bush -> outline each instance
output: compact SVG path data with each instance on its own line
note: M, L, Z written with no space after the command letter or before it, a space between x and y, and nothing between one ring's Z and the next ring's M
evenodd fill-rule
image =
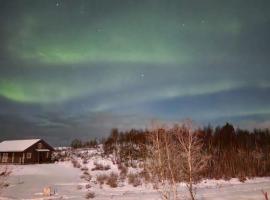
M83 174L89 176L90 175L88 171L84 171Z
M244 176L239 176L238 179L238 180L243 183L248 179Z
M81 168L82 171L86 171L90 170L86 167Z
M103 185L108 178L108 175L104 174L100 175L98 175L96 179L97 182L101 185Z
M131 167L136 169L137 167L137 163L135 161L131 161L133 162L130 162L130 165Z
M118 167L118 168L120 172L120 178L122 181L125 180L128 172L128 168L123 165L119 164Z
M74 167L77 168L81 168L81 164L76 160L74 159L71 161Z
M78 185L77 188L79 190L81 190L83 187L80 185Z
M95 197L95 193L93 192L88 192L85 197L87 199L91 199Z
M86 180L84 181L89 181L87 182L91 181L92 177L89 173L88 175L81 175L80 178Z
M10 184L8 183L4 183L3 186L4 188L9 187Z
M110 165L104 165L100 163L94 162L95 167L91 170L93 171L97 170L106 171L110 169Z
M118 185L117 180L118 182L118 174L112 172L109 177L108 176L107 183L106 184L113 188L116 188Z
M148 173L147 170L144 169L144 170L139 173L140 178L143 179L144 179L145 182L150 182L151 178L150 177L149 171Z
M71 143L71 147L76 149L77 148L81 148L82 146L82 141L78 139L74 139Z
M86 176L85 175L81 175L80 177L81 179L85 179Z
M138 174L132 174L132 173L128 175L128 183L134 186L135 187L136 187L142 184L141 181L141 180Z
M91 181L92 177L91 175L87 175L87 177L86 175L84 179L89 182Z
M10 169L6 166L4 167L0 166L0 191L1 193L1 189L2 189L9 186L9 182L8 184L6 181L11 173Z

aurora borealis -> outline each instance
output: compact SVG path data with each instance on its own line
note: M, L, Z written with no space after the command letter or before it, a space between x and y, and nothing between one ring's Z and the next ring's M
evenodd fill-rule
M214 124L221 124L228 121L238 126L248 128L268 128L270 124L270 46L270 2L266 0L253 1L249 0L207 0L201 1L191 0L48 0L0 0L0 139L28 137L42 137L55 144L67 142L76 137L85 138L97 137L108 133L111 128L144 128L151 118L167 121L179 121L190 117L201 125Z

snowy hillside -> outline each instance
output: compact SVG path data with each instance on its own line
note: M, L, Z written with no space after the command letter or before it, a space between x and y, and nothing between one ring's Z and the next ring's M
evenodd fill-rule
M154 200L161 199L159 191L148 182L139 163L134 162L133 167L127 167L117 164L113 155L105 156L104 155L101 147L96 149L66 150L60 151L58 157L61 161L51 164L16 166L11 166L12 170L12 174L8 181L10 185L4 190L0 196L0 200L17 199L39 200L44 199L70 199L75 200L92 198L105 200L110 199L135 200L137 199ZM270 192L270 178L255 178L244 183L240 182L236 179L231 179L230 181L218 180L205 180L196 185L196 198L202 200L207 199L211 200L218 199L222 200L229 199L236 199L240 200L253 199L264 199L261 191ZM188 199L185 184L178 184L179 199ZM54 190L56 194L50 197L44 197L42 194L42 188L49 186Z

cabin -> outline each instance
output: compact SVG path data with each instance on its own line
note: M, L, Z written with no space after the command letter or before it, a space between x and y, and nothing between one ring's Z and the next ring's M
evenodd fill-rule
M0 143L0 164L32 164L47 163L51 162L52 153L55 149L52 147L43 140L41 139L30 139L28 140L7 140Z

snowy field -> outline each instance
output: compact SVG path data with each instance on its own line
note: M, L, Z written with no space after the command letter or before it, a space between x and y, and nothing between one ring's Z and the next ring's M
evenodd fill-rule
M79 159L82 168L88 168L91 175L91 181L87 181L81 177L83 174L83 170L79 168L74 168L73 164L69 161L62 162L51 164L15 166L11 166L12 170L12 175L8 178L9 187L4 189L0 196L0 200L8 200L19 199L24 200L67 199L76 200L85 199L86 194L90 191L95 193L94 199L105 200L109 199L130 200L144 199L147 200L156 200L160 199L159 193L149 184L145 184L135 187L124 181L118 184L117 188L112 188L105 184L101 186L96 180L97 176L105 173L109 174L112 172L119 173L117 166L108 158L107 159L103 158L98 155L95 155L86 163ZM236 200L264 200L261 190L263 190L270 193L270 178L256 178L242 183L235 179L228 181L218 180L206 180L196 185L197 190L196 195L197 199L204 200ZM49 186L55 190L56 195L47 198L42 195L43 188ZM105 171L97 170L91 170L95 167L94 162L102 163L105 165L109 165L110 169ZM188 199L186 189L184 185L179 185L179 192L181 199ZM131 168L129 171L136 170Z
M53 198L60 199L83 199L84 195L82 192L77 189L77 185L82 184L79 174L80 174L80 170L75 168L69 163L61 163L57 164L45 164L39 165L11 166L12 169L12 173L7 182L11 185L8 188L4 189L1 195L0 199L44 199L42 193L44 187L52 186L56 191L57 195ZM51 197L47 199L52 199Z

